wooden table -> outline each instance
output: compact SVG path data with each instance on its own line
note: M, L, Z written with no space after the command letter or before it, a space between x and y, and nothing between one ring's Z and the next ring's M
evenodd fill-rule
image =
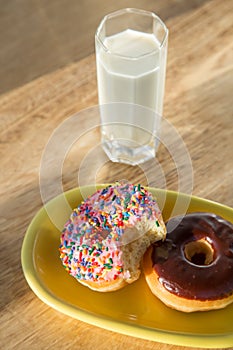
M67 153L63 163L62 176L55 170L48 177L48 193L46 201L58 192L57 181L67 190L94 179L96 183L116 181L123 178L133 182L175 190L183 189L196 195L233 207L233 113L232 102L233 80L233 38L232 34L233 12L233 2L229 0L215 0L206 2L196 1L196 6L190 6L190 10L167 18L166 23L170 29L164 116L181 136L191 158L193 182L183 170L181 179L174 160L174 149L170 155L164 144L160 146L157 157L160 172L158 176L151 160L142 167L134 167L112 163L100 151L101 166L95 163L95 151L99 143L99 127L86 130L85 120L72 126L81 132L82 136ZM96 71L94 53L80 60L7 92L0 97L0 133L1 185L0 208L1 238L0 258L1 264L1 324L0 349L141 349L178 350L187 348L143 340L104 330L70 318L50 308L39 300L29 288L22 273L20 257L21 248L26 229L34 215L42 205L41 190L39 180L41 157L54 130L59 127L72 115L97 104ZM58 154L54 154L50 159L51 163L56 163ZM178 155L180 149L176 144ZM175 2L169 1L173 7Z

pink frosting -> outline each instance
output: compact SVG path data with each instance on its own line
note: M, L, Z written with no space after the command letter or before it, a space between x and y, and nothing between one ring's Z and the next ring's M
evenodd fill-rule
M61 236L60 257L64 266L69 273L77 279L94 281L96 282L111 281L119 277L126 279L130 277L129 272L124 270L121 247L124 234L127 229L127 235L132 233L132 240L134 239L133 234L134 230L129 230L135 227L140 220L147 220L150 225L160 225L159 221L161 214L157 204L150 193L146 189L139 185L125 184L115 184L99 190L79 205L72 213L64 228Z

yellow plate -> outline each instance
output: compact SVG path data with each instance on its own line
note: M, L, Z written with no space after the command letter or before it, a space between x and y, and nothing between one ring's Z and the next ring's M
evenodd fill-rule
M80 320L106 329L125 334L150 340L179 345L207 347L228 347L233 346L233 304L221 310L188 314L170 309L153 296L147 286L143 274L138 281L116 292L104 293L95 292L83 286L66 272L61 263L58 250L59 245L60 231L68 218L72 208L76 207L82 200L82 195L89 195L97 189L91 186L71 190L55 198L48 203L36 214L27 231L23 243L21 255L23 271L27 281L33 291L43 302L65 314ZM170 191L148 188L157 199L165 220L176 214L187 212L201 211L213 212L232 222L233 218L233 209L211 201Z

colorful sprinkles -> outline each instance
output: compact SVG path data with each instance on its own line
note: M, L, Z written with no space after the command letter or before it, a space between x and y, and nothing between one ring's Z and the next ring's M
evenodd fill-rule
M112 185L98 191L87 199L74 209L61 234L60 257L65 268L71 275L77 279L94 281L95 282L111 281L121 277L128 277L128 272L124 271L122 256L121 246L120 242L126 228L133 228L142 217L153 222L157 226L159 226L158 216L160 216L160 212L156 202L148 191L139 184L137 185L116 183L113 187Z

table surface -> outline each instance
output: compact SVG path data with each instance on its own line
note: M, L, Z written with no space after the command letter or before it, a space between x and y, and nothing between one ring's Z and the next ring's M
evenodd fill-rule
M5 31L8 41L0 32L3 41L1 57L5 59L5 66L1 65L0 128L0 155L1 159L0 204L1 242L0 252L1 270L1 325L0 349L142 349L176 350L189 348L138 339L101 329L68 317L52 309L38 299L30 289L23 276L20 257L22 242L29 223L43 203L58 192L59 186L65 190L84 184L112 182L123 179L136 183L191 193L233 207L233 113L232 102L233 80L232 40L233 2L229 0L208 1L159 1L155 3L151 1L135 1L134 6L156 11L165 21L170 30L164 112L165 123L173 126L173 134L182 136L182 142L167 145L163 138L156 158L140 166L133 167L109 162L100 148L98 120L95 128L86 118L84 110L90 113L92 107L98 104L95 59L93 48L93 32L100 18L106 13L117 8L124 7L125 3L121 2L115 7L114 2L110 1L107 8L102 1L98 9L94 9L94 1L81 1L65 6L65 1L58 2L58 10L42 0L37 15L33 10L33 19L47 24L48 41L44 35L39 42L40 33L26 24L31 19L27 1L22 1L20 6L15 4L17 12L11 11L13 2L5 2L3 15L6 24L18 14L22 21L16 22L15 28ZM65 153L61 170L56 167L59 156L55 146L53 154L48 152L48 144L54 130L59 130L72 115L78 115L71 132L77 129L77 139ZM79 48L73 51L58 47L59 30L70 34L61 37L67 47L74 47L75 37L68 20L72 13L79 14L80 23ZM48 174L46 195L42 199L39 178L41 171L41 158L47 152L50 164L54 165L54 170ZM60 16L48 18L52 11L64 12L65 21L59 26ZM25 37L32 42L23 43L23 37L15 35L23 28ZM190 159L191 163L182 163L184 153ZM55 60L60 51L63 58ZM28 46L32 51L23 51Z

